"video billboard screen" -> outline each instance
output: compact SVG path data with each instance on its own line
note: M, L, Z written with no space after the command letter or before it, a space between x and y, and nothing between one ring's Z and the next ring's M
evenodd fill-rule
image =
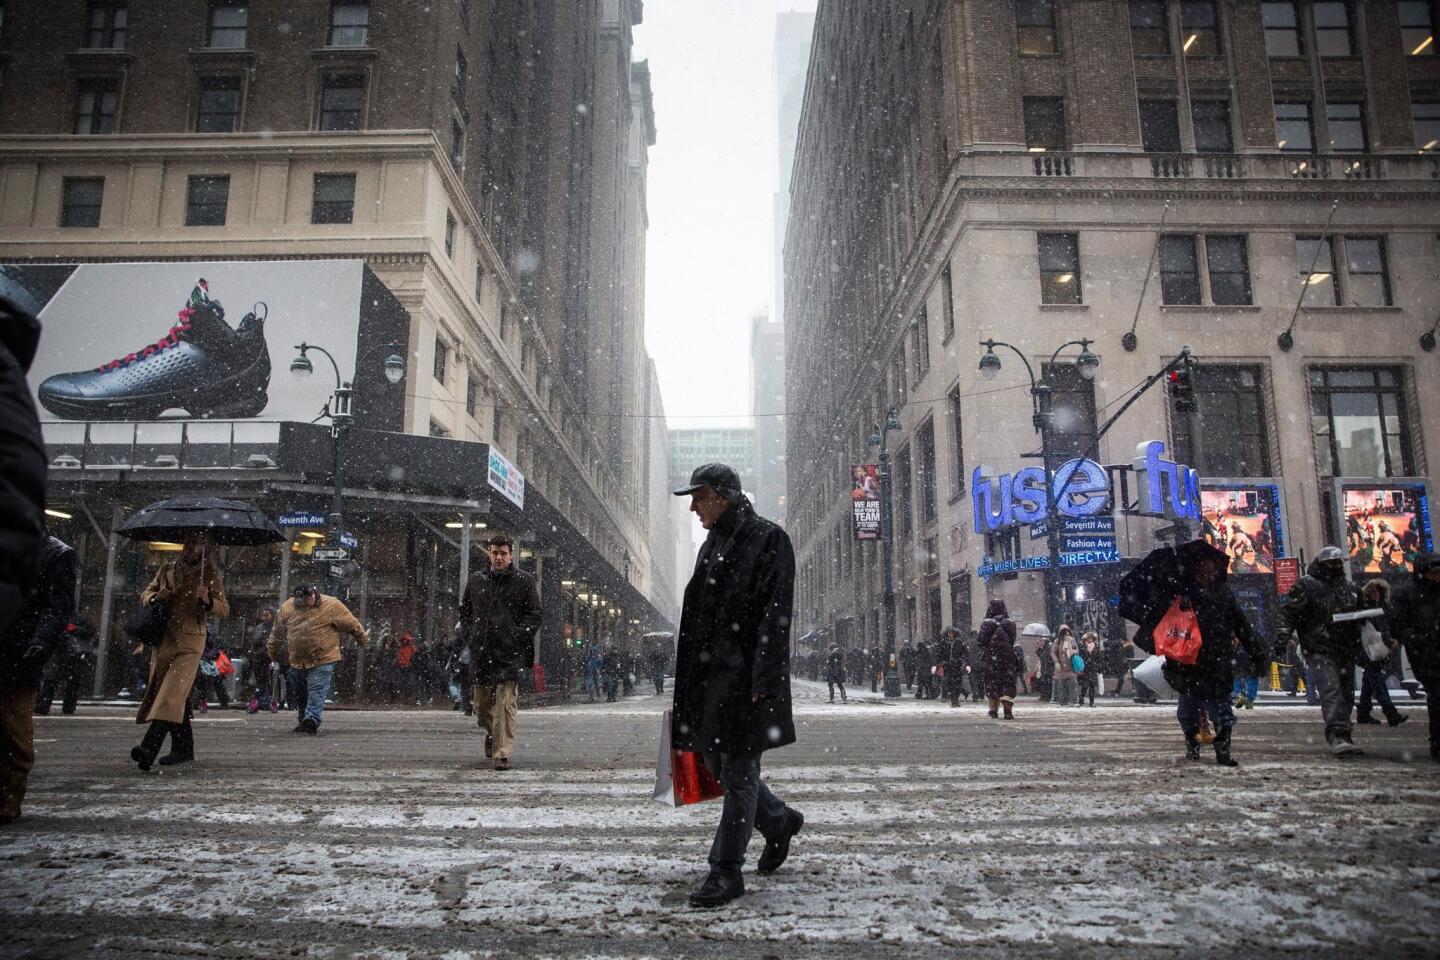
M317 344L332 355L344 380L355 380L357 412L368 411L372 428L398 429L400 391L385 395L391 414L377 422L373 400L379 396L385 355L407 353L409 316L361 260L314 260L72 264L66 265L0 264L0 292L40 318L44 335L28 376L43 420L142 421L165 419L214 419L314 420L335 390L335 372L319 350L307 353L314 373L302 379L291 374L299 343ZM357 343L396 345L364 356L364 369L356 371Z
M1343 485L1340 491L1340 508L1344 523L1343 532L1352 575L1412 572L1416 554L1431 549L1432 539L1426 489L1421 483L1379 483L1372 485Z
M1284 554L1283 536L1280 524L1277 487L1266 484L1237 484L1201 489L1202 538L1222 551L1230 558L1229 571L1233 574L1274 574L1276 557Z

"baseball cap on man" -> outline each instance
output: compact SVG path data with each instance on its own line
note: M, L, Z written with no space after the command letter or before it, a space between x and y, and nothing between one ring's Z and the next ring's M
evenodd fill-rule
M718 463L700 465L692 472L689 485L672 492L677 496L687 496L708 485L729 500L741 495L742 489L737 472L727 465Z

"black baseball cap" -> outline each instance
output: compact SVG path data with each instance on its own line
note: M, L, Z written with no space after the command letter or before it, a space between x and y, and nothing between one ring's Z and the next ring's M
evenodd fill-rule
M692 471L689 485L672 492L677 496L688 496L708 485L729 500L741 494L742 489L738 475L734 469L727 465L718 463L700 465Z

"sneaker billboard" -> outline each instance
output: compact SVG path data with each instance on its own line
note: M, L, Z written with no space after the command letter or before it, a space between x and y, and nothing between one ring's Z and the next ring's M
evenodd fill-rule
M333 371L321 355L311 353L315 375L299 379L288 372L302 341L332 353L343 379L355 381L357 411L371 428L397 430L402 423L404 390L388 386L382 364L391 353L407 354L409 314L361 260L314 260L310 261L235 261L0 265L0 292L40 318L44 332L29 378L43 420L138 421L181 419L313 420L322 412L335 387ZM356 370L358 343L366 343L361 370Z

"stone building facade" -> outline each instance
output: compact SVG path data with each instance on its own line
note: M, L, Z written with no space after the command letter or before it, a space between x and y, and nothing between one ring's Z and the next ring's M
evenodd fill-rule
M362 259L410 315L403 431L487 444L511 459L613 571L645 593L669 596L673 556L658 561L665 574L653 580L645 416L653 397L644 348L643 279L647 153L656 136L648 67L631 61L632 30L642 19L641 0L419 4L394 0L261 0L176 4L152 0L7 3L0 42L0 262ZM197 184L220 192L217 219L193 226Z
M1064 618L1112 634L1123 632L1106 603L1118 575L1167 533L1167 523L1115 509L1117 563L1040 569L1045 539L1020 524L976 531L975 480L1012 474L1040 452L1021 358L1000 347L1001 372L989 382L976 369L987 338L1012 343L1054 388L1053 459L1081 456L1098 426L1186 345L1197 354L1198 428L1174 412L1163 383L1141 396L1098 445L1098 463L1129 465L1140 441L1161 440L1218 492L1224 479L1262 478L1277 499L1285 556L1310 556L1325 542L1347 544L1349 494L1337 494L1336 477L1433 482L1440 389L1437 356L1420 344L1440 310L1439 72L1432 4L1139 0L907 0L854 4L821 1L798 142L786 252L789 514L798 552L797 635L814 628L867 648L883 641L880 546L855 540L850 520L850 465L875 461L868 438L893 406L902 427L887 437L893 455L898 642L933 638L944 626L977 627L988 597L1004 598L1018 620L1044 620L1047 577L1065 584ZM1253 580L1253 614L1273 633L1274 575ZM1075 345L1051 360L1056 347L1086 337L1101 366L1093 382L1077 375ZM1290 350L1276 341L1294 320Z

